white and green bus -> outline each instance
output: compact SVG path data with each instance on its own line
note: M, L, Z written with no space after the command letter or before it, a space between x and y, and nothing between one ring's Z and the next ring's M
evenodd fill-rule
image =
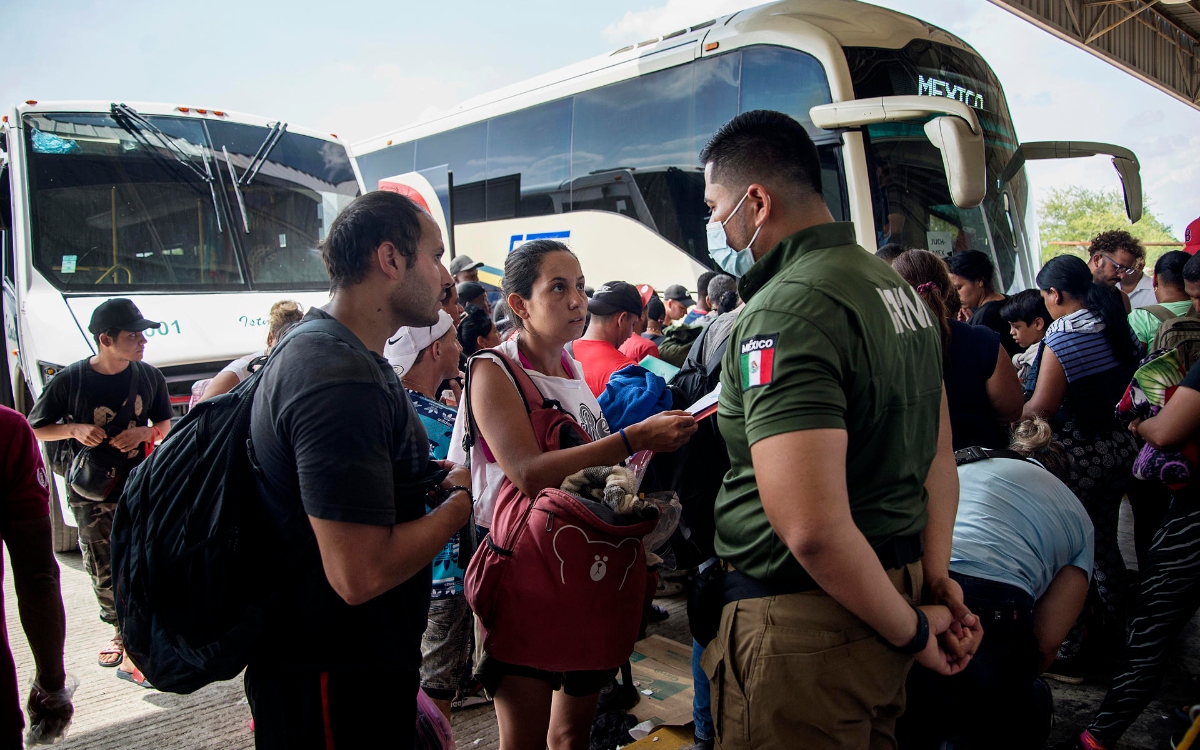
M149 319L163 321L160 328L147 331L146 361L164 371L176 413L185 411L193 382L213 375L232 360L264 347L269 307L280 298L316 305L328 300L328 278L316 248L339 211L359 194L359 182L346 147L333 136L250 115L171 104L27 101L0 114L0 254L6 366L0 378L0 399L26 413L60 367L93 354L95 344L86 329L93 309L108 297L130 297ZM56 517L56 545L69 546L60 518Z
M419 171L436 190L452 226L451 249L487 264L484 277L501 269L507 252L524 241L542 236L565 239L579 255L593 284L616 278L655 286L690 282L711 265L706 249L703 177L697 154L718 127L742 111L770 109L786 112L805 125L820 151L824 195L835 218L855 223L859 242L870 251L889 241L943 253L976 248L994 257L1002 290L1031 286L1038 254L1023 159L1115 153L1134 214L1140 213L1140 184L1133 154L1104 144L1038 143L1020 150L1000 82L985 61L964 41L921 20L854 0L784 0L691 26L468 101L444 115L351 146L366 189L403 181L402 176Z

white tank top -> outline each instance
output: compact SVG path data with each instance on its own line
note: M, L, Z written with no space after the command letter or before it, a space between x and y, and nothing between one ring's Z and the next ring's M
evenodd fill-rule
M584 380L582 366L564 351L563 360L573 374L573 379L546 375L529 368L520 353L515 338L501 344L497 349L502 352L512 361L521 365L545 398L558 401L562 408L572 415L594 441L611 434L608 425L594 396ZM504 474L500 466L487 458L481 441L477 435L468 458L462 444L465 428L466 408L459 408L454 426L447 459L456 463L470 465L476 525L490 528L494 505ZM473 404L472 409L477 412L487 408L485 404ZM496 359L492 355L482 354L492 359ZM517 384L509 377L515 389Z

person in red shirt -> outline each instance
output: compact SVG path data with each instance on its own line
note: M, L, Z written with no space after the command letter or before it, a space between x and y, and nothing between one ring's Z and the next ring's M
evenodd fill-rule
M659 351L656 343L643 335L647 329L649 304L650 299L656 296L655 290L649 284L642 284L637 287L643 306L643 310L639 319L634 325L633 334L623 343L619 347L619 351L635 362L639 363L647 356L658 357Z
M73 686L68 686L64 663L65 615L59 585L59 568L53 554L49 502L49 474L45 468L32 429L24 417L14 410L0 406L0 535L10 556L21 622L36 664L35 680L29 696L30 717L39 738L44 741L64 734L73 713L71 701ZM3 600L0 596L0 624L4 637L0 653L0 749L21 748L23 723L17 675L4 618Z
M594 395L598 398L603 392L613 372L638 363L617 349L632 336L635 324L641 319L644 309L641 297L636 287L624 281L611 281L599 287L588 302L588 308L591 318L583 337L572 344L573 356L583 367L585 381Z

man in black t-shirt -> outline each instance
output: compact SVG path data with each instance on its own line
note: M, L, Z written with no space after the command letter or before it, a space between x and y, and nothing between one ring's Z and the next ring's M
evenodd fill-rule
M435 324L442 295L442 238L435 222L405 197L379 190L356 199L336 218L321 250L331 281L332 299L324 309L314 308L265 368L253 408L251 439L259 467L258 484L272 526L293 560L283 602L269 613L264 641L251 658L244 681L254 718L256 747L296 749L358 746L412 748L422 633L425 629L431 589L430 562L470 517L470 475L462 466L430 460L426 434L393 369L381 355L386 341L401 327ZM427 514L425 505L442 502Z
M160 371L142 361L147 340L142 332L160 324L145 319L131 300L116 297L100 304L93 313L88 327L97 345L97 355L69 365L52 378L28 417L37 438L43 441L68 440L76 452L86 448L124 453L125 463L119 483L105 501L97 502L81 497L68 486L68 502L78 526L80 547L101 609L101 621L117 626L112 584L109 542L113 516L120 500L129 471L145 458L145 446L161 439L170 430L172 413L165 379ZM123 644L119 632L99 654L98 664L114 668L123 662ZM126 424L113 423L129 399L135 368L139 377L137 389Z

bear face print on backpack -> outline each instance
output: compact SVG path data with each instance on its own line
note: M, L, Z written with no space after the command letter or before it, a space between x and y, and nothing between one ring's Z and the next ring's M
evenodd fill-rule
M505 477L497 497L489 534L471 560L465 575L465 594L479 621L487 654L504 662L552 672L567 672L616 668L627 661L636 641L646 585L646 564L642 538L656 527L658 512L652 506L640 515L618 515L606 506L556 488L546 488L531 498ZM514 381L524 402L538 445L545 452L592 441L579 424L555 400L545 399L529 375L499 350L484 350ZM478 434L467 396L465 443L473 442Z
M111 529L112 567L117 614L126 650L154 687L165 692L188 694L212 682L234 678L244 669L263 632L266 615L281 592L286 571L305 561L293 560L273 538L257 488L250 435L252 404L263 373L299 331L319 331L345 340L344 329L333 320L304 321L276 346L266 364L230 392L198 404L177 423L162 444L131 474ZM362 348L357 339L345 343Z

